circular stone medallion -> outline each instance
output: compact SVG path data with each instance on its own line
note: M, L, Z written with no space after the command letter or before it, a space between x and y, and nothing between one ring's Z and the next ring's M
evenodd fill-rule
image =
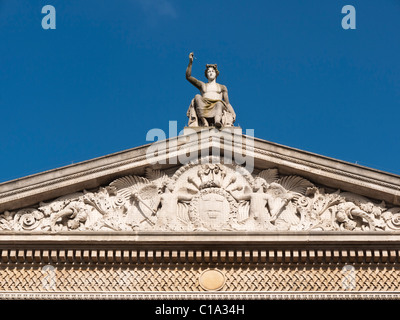
M226 281L225 275L220 271L216 269L207 269L200 274L199 281L200 285L203 289L208 291L213 290L220 290L224 285Z

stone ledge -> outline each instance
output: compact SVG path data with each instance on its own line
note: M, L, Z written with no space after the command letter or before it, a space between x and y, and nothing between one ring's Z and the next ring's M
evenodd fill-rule
M80 231L58 232L15 232L1 231L0 236L0 246L12 247L47 245L65 246L84 245L98 245L102 247L113 245L132 245L141 246L156 245L169 247L174 245L179 246L198 245L202 246L206 245L210 247L229 245L247 247L263 245L272 245L277 246L290 245L327 246L325 245L348 246L361 245L375 247L400 245L400 232L388 232L350 231L346 232L328 231L316 231L254 232L242 232L236 231L216 232L149 232L145 231L129 232L118 231L106 232L86 232Z

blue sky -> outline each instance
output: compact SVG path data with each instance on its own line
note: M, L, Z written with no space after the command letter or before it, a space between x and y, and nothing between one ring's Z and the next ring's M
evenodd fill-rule
M221 73L217 81L228 86L230 101L237 114L237 124L244 129L254 129L255 137L338 159L393 173L400 174L400 36L400 1L338 0L227 1L119 0L113 1L91 0L0 0L0 105L1 109L0 162L0 182L6 181L83 161L146 144L146 134L150 129L160 128L168 132L169 120L177 121L179 130L187 124L186 110L197 90L184 78L189 52L194 51L193 75L203 81L205 63L217 63ZM49 4L56 8L56 30L42 30L42 7ZM344 30L341 25L343 6L349 4L356 8L356 30Z

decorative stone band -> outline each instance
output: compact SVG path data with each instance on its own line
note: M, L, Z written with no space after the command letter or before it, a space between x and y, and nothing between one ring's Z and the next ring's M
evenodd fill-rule
M94 291L92 292L17 292L0 292L0 299L7 300L13 300L17 299L22 300L398 300L400 297L400 292L307 292L270 292L224 293L209 293L199 292L193 293L183 292L165 293L143 292L138 293L124 292L113 293L107 292L98 292Z
M51 299L68 298L67 293L72 294L69 298L102 299L121 295L129 299L156 299L169 298L191 299L205 297L216 299L246 298L275 298L280 299L302 297L321 299L341 295L350 299L365 298L379 298L380 294L394 298L399 298L400 288L400 271L397 266L384 264L357 265L351 266L340 264L322 265L302 265L294 264L284 267L280 264L258 265L251 266L242 264L217 266L187 265L134 265L127 266L119 265L106 266L98 265L89 266L75 265L25 265L1 266L0 298L15 298L19 299L42 295ZM221 276L205 279L204 275L208 270ZM214 293L214 297L206 293Z
M400 299L400 236L395 233L321 233L243 233L239 236L234 233L162 233L97 233L93 234L71 233L37 234L11 233L0 235L0 299L225 299Z
M393 264L400 263L400 248L384 249L362 249L358 248L338 249L259 249L255 250L229 249L203 250L181 250L147 249L134 250L130 249L115 250L91 249L1 249L1 264L9 264L77 264L88 265L99 264L130 264L139 265L172 264L218 265L229 264L247 264L251 265L268 264Z

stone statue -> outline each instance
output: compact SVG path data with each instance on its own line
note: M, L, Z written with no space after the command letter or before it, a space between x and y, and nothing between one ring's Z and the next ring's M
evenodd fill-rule
M189 63L186 72L186 79L196 87L199 89L201 94L197 94L192 100L187 113L189 120L188 127L203 127L214 126L219 129L232 126L236 119L236 115L229 101L227 87L217 83L216 79L219 74L219 72L216 64L207 64L206 66L205 75L209 82L205 83L191 76L192 65L194 57L193 52L189 54Z

